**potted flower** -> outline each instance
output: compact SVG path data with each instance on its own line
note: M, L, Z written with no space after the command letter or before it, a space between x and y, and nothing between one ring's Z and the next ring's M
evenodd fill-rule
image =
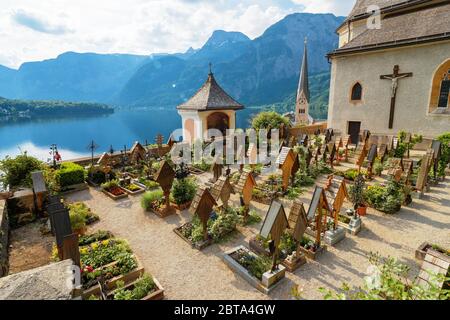
M354 208L356 212L359 216L365 216L367 212L367 208L365 204L365 194L364 196L365 188L365 182L364 178L362 174L358 174L355 179L354 185L349 187L349 195L350 199L354 206Z

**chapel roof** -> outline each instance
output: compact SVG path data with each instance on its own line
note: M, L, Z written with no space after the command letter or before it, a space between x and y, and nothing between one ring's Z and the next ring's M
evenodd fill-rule
M346 53L352 53L356 51L375 50L386 48L416 44L414 43L429 42L450 39L450 25L448 22L450 18L450 5L447 1L446 5L431 6L398 14L387 15L381 20L381 29L367 29L348 43L340 48L335 50L328 55L331 56Z
M195 110L199 111L216 110L237 110L242 109L245 107L235 100L219 86L212 72L210 72L206 81L198 91L186 102L178 106L177 109L182 110Z

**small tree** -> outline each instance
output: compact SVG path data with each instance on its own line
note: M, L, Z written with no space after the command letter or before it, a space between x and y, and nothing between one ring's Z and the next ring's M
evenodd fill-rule
M39 160L24 153L25 154L20 155L15 158L11 158L8 156L4 159L0 161L0 171L3 172L4 176L0 176L1 181L5 186L8 185L12 188L19 187L32 187L31 172L42 170L45 166L44 163Z
M442 150L441 157L439 161L438 172L437 172L440 177L445 177L445 170L450 161L450 132L448 132L441 135L437 138L442 144Z
M364 207L365 205L365 199L364 195L365 189L365 180L362 174L357 174L359 175L355 178L354 185L349 187L349 196L351 201L354 205L354 209L356 210L360 207Z
M255 130L264 129L279 129L283 123L286 126L290 125L289 124L289 120L278 113L274 111L266 111L258 113L253 119L252 122L252 126Z

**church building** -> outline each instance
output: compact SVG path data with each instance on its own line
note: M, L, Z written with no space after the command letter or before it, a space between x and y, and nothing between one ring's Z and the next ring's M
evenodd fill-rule
M218 129L225 137L227 129L236 129L236 111L243 109L245 107L236 101L222 89L216 81L213 74L210 70L207 80L199 90L186 102L177 107L178 112L182 119L183 141L192 143L197 140L205 141L213 137L206 136L209 129Z
M295 125L305 125L312 124L313 120L309 113L310 93L309 89L308 70L307 45L307 41L305 38L304 47L304 53L300 73L299 82L296 99L295 114Z
M357 0L353 9L345 21L337 30L339 37L339 48L328 54L331 65L331 77L328 119L328 127L342 131L356 137L360 130L369 130L373 133L394 134L401 130L422 134L426 137L433 137L450 129L450 2L441 0Z

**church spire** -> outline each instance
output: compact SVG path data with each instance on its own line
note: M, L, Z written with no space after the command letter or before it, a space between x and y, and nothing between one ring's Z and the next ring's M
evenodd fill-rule
M307 39L305 36L304 45L304 53L301 67L299 83L297 94L297 99L301 94L303 92L308 102L309 102L310 98L309 90L308 71L307 47Z

